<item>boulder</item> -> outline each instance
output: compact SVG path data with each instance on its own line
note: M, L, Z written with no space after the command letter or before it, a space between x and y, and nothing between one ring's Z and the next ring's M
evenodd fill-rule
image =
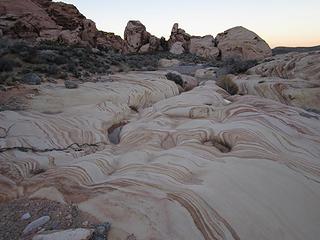
M66 80L64 83L65 87L68 89L75 89L79 87L79 84L78 83L74 81Z
M163 68L167 68L180 65L181 62L179 60L175 59L170 60L168 59L160 59L158 64L159 66L159 67Z
M124 35L125 45L126 43L125 50L126 51L130 53L144 52L153 52L158 50L160 46L160 39L152 35L148 32L146 31L146 27L139 21L129 21L126 27Z
M150 47L150 43L148 43L144 45L140 48L139 52L141 53L145 53L149 52Z
M139 21L129 21L125 29L124 38L126 44L129 52L138 52L140 48L144 45L148 43L148 41L149 37L145 26Z
M221 53L222 60L233 58L231 59L248 60L261 60L271 56L272 52L268 44L261 38L253 32L243 27L239 26L240 27L235 27L217 35L216 39L217 45Z
M185 49L187 49L188 44L190 40L190 35L183 30L184 29L179 28L179 27L178 23L175 23L172 28L171 34L169 39L168 42L168 47L171 49L176 42L181 42Z
M97 34L98 30L97 30L95 22L91 21L93 20L85 19L82 24L83 28L83 30L81 34L81 37L82 41L88 42L91 46L95 46L96 44L97 38Z
M183 42L176 42L171 46L170 51L170 53L178 55L185 53L185 50L183 46Z
M48 222L50 221L50 217L48 216L44 216L42 217L41 217L35 220L26 226L22 233L24 236L29 234L38 230L38 228L42 227L44 225Z
M216 67L210 67L208 68L200 69L196 70L195 75L196 78L203 80L216 79L217 77L217 71L220 69Z
M41 83L41 79L37 74L33 73L28 73L24 75L21 80L22 82L23 83L29 85L40 85Z
M100 31L98 31L97 35L97 39L96 44L97 42L97 47L101 48L105 48L112 49L118 52L122 52L124 49L124 41L120 36L113 34L115 33L111 33Z
M192 37L190 40L189 48L189 52L198 56L201 57L209 59L214 59L218 57L219 55L219 50L216 46L215 48L215 44L213 36L209 35L202 37Z

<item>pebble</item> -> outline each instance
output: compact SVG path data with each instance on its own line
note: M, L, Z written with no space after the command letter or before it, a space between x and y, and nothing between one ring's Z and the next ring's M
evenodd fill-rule
M45 224L49 221L50 221L50 217L48 216L44 216L39 218L27 225L25 229L24 229L22 233L23 235L27 235L35 231L39 228Z
M30 213L26 213L22 215L21 220L26 220L30 218L31 218L31 217Z

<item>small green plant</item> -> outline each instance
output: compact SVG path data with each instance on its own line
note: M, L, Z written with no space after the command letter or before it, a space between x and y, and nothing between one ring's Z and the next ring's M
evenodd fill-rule
M239 89L237 85L230 77L225 75L225 76L220 77L217 81L216 84L220 87L227 91L230 95L236 95L239 91Z

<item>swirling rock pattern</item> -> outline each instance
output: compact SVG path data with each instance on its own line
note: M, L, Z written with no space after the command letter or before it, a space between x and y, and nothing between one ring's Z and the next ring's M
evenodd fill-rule
M238 86L241 94L247 94L259 96L279 101L282 103L318 112L320 112L320 83L315 83L311 81L302 79L284 79L277 77L263 77L255 75L243 75L232 78Z
M277 100L285 104L299 107L316 112L320 113L320 52L309 52L307 53L292 53L281 55L277 55L270 59L248 70L247 72L250 76L243 75L234 77L233 79L239 87L241 93L246 94L250 94Z
M281 55L277 55L273 57L268 61L258 65L252 68L247 72L250 74L254 74L266 77L268 76L284 78L285 79L291 79L298 78L313 81L319 84L320 82L320 51L314 51L316 52L298 53L292 53Z
M92 214L101 220L112 222L109 239L124 239L132 233L139 239L261 239L316 240L320 234L319 224L320 220L320 122L316 115L275 101L253 96L230 96L211 81L180 95L174 83L163 79L163 72L120 75L113 77L117 81L108 83L86 84L78 89L70 90L69 94L55 95L57 89L44 88L45 93L32 101L29 112L2 112L0 128L5 130L1 142L1 147L30 146L39 148L64 147L76 140L80 143L105 141L104 145L94 151L68 149L38 152L34 151L23 152L18 149L7 150L0 153L0 199L4 200L21 196L44 197L62 202L67 201L77 203L79 208ZM116 145L108 143L105 130L112 124L125 119L129 121L120 131L120 143ZM48 115L42 113L48 91L52 94L46 110L59 108L60 113ZM131 103L137 105L138 113L129 111ZM40 167L47 171L37 174L33 172ZM67 102L74 97L78 99L74 102ZM80 98L80 93L88 96ZM56 106L51 104L56 100ZM60 106L61 101L66 105Z

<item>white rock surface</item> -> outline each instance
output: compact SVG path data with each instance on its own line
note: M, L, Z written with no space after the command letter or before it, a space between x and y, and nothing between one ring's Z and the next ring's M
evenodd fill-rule
M27 235L35 231L39 228L46 224L49 220L50 222L50 217L48 216L45 216L41 217L35 220L26 226L22 233L23 235Z
M44 233L39 234L33 237L32 240L89 240L91 237L93 233L93 230L91 229L77 228L79 229L73 229L61 231L59 231Z
M166 59L160 59L158 65L160 66L158 67L165 68L181 65L180 64L181 62L179 60L175 59L170 59L172 60Z
M16 112L4 111L0 113L0 129L6 129L7 136L0 138L0 201L31 195L51 190L47 197L75 203L79 208L100 220L111 222L113 227L109 233L109 239L125 239L131 235L143 240L184 239L217 239L232 240L247 239L316 240L320 234L320 170L320 121L315 114L268 99L250 95L244 96L231 96L211 81L179 95L177 85L165 79L165 72L141 72L110 76L113 82L86 83L71 92L59 85L38 85L39 95L34 97L28 110ZM129 121L121 130L119 144L112 144L107 140L108 128L124 120ZM28 175L35 166L43 166L47 171L32 177ZM33 147L44 151L22 151L14 147ZM72 143L83 144L79 147L64 149ZM137 108L140 112L134 112L129 106Z

